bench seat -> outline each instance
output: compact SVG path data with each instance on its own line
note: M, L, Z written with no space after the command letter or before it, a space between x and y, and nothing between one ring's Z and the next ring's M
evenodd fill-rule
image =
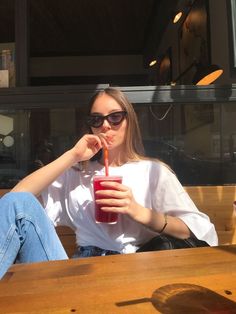
M233 203L236 199L236 186L230 185L232 186L192 186L184 187L200 211L206 213L214 224L219 238L219 244L222 245L232 244L236 244L236 213L233 207ZM56 228L57 232L66 251L69 257L71 257L75 251L76 248L74 231L68 227L61 226ZM7 190L0 190L0 196L9 191Z

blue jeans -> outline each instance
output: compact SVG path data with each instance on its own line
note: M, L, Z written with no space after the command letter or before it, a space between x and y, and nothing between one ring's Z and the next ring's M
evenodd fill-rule
M82 246L78 248L78 249L72 257L73 258L84 258L89 257L100 256L113 255L120 254L119 252L110 250L102 249L98 247L94 246Z
M68 259L67 255L58 237L54 227L43 208L36 198L32 194L24 192L9 192L0 199L0 277L1 279L10 266L14 263L23 263Z

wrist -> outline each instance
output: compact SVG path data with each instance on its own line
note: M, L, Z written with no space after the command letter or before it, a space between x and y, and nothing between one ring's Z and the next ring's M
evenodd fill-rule
M144 225L146 225L150 222L151 218L150 211L151 213L150 209L144 207L137 203L132 207L136 209L132 211L129 214L130 218L131 218L135 221Z
M69 157L72 164L73 165L81 161L81 159L78 155L76 149L72 148L65 153L68 154Z
M160 234L162 234L165 230L168 224L168 217L166 213L165 212L163 216L164 218L164 222L163 226L160 231L157 232Z
M56 159L54 162L54 163L58 165L62 172L69 168L70 168L78 162L78 158L77 158L72 150L69 150L67 151Z
M168 224L168 217L166 213L164 214L156 211L151 209L142 207L141 210L138 210L135 219L136 221L144 225L154 231L160 233L158 234L164 233Z
M156 230L155 223L157 221L156 216L157 213L153 210L149 208L144 207L140 205L139 204L136 208L135 212L135 216L132 217L135 221L153 230Z

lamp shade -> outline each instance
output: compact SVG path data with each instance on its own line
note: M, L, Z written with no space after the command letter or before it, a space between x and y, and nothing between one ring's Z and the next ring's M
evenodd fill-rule
M212 83L222 75L223 71L219 66L214 64L206 66L203 66L199 64L196 65L197 69L192 81L194 85L208 85Z

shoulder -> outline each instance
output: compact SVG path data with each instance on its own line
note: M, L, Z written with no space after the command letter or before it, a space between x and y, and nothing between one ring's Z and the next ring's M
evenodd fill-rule
M157 159L139 159L141 160L129 162L124 165L124 169L128 172L138 172L139 174L144 173L145 173L145 178L147 174L148 174L150 178L160 178L164 179L170 176L170 177L175 176L175 175L171 168L167 165Z
M148 159L146 160L140 161L141 165L141 167L145 168L149 175L150 184L160 187L168 189L172 186L179 190L182 190L182 186L175 173L168 165L161 161L157 159Z
M146 170L148 169L152 172L156 172L160 173L164 175L170 175L174 174L174 172L168 165L161 161L157 159L150 159L146 158L148 159L143 159L138 161L137 164L138 164L140 168L145 168Z

